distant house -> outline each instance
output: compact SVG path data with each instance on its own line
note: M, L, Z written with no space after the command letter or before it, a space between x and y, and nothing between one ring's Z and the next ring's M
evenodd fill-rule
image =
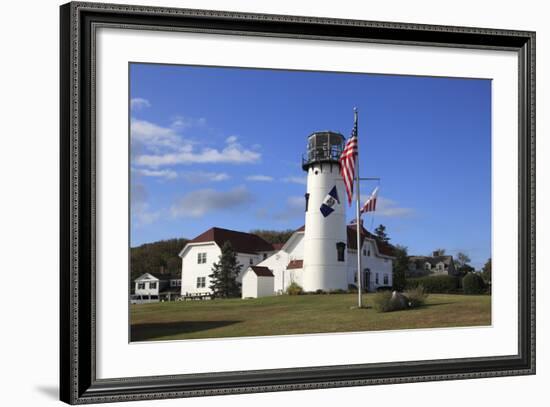
M455 268L453 257L449 255L442 255L438 252L434 252L432 256L408 256L408 264L407 277L416 277L428 275L446 275L457 276L461 273Z
M244 273L242 279L242 298L258 298L267 296L271 296L275 294L274 287L274 276L269 268L260 266L249 266Z
M151 302L168 301L176 299L180 295L181 279L176 276L170 275L165 275L161 273L145 273L134 280L134 293L131 298L132 302L136 303Z
M249 266L254 266L266 259L275 252L275 247L257 235L248 233L213 227L188 242L180 252L179 256L182 260L181 285L181 296L207 295L211 293L209 276L212 272L212 265L220 260L221 250L225 242L230 242L237 256L238 263L243 266L241 274L237 278L238 283L242 281L243 273Z

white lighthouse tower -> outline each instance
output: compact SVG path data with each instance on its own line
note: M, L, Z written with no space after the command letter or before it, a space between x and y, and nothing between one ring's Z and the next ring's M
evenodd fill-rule
M302 167L307 173L307 183L302 284L305 291L347 289L346 245L347 241L346 220L346 193L340 172L339 157L344 145L345 140L342 134L329 131L312 133L308 139L308 147L307 152L302 161Z

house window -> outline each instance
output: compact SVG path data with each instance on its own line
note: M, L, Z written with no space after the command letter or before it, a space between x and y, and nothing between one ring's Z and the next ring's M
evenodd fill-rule
M345 243L341 242L337 242L339 243L336 243L337 253L337 260L340 262L344 262L345 260Z
M426 270L430 270L431 268L431 264L427 262L426 261L424 268Z
M367 256L367 250L365 249L363 249L363 256Z
M367 255L369 258L371 254L370 249L369 249L367 253Z
M383 278L384 285L388 285L389 283L389 278L387 274L385 274Z
M149 284L149 288L152 289L156 289L157 287L157 283L155 282L150 282Z
M206 263L206 253L204 252L202 253L198 253L197 262L198 264L202 264Z
M309 198L310 194L308 193L307 193L305 195L305 210L307 213L308 209Z
M375 283L378 284L379 284L379 273L376 273L375 276Z
M138 289L145 289L145 283L138 283Z
M206 277L197 277L197 283L196 288L205 288L206 286Z

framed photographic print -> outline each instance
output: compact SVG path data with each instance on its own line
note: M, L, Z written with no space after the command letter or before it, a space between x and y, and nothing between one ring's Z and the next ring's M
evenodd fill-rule
M535 374L535 33L503 30L75 2L61 6L61 400L71 404L107 402L530 374Z

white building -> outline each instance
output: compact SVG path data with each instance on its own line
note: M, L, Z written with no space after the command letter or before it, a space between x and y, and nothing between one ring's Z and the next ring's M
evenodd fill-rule
M160 280L156 277L149 273L146 273L134 280L135 288L134 292L136 296L146 297L150 299L158 301L159 297L160 284L159 283Z
M156 275L149 273L145 273L134 280L134 292L131 297L133 303L168 301L175 299L179 294L179 290L181 286L181 279L169 274L167 275L161 272L162 273L155 273Z
M340 171L339 159L345 140L341 134L327 131L314 133L309 136L307 154L302 160L302 167L307 173L307 188L305 196L305 226L295 231L281 248L276 248L255 235L218 228L210 229L189 242L180 253L182 260L182 295L190 295L210 292L208 276L212 273L212 264L218 261L224 241L230 241L237 254L238 262L244 266L238 281L243 283L243 297L258 290L258 282L252 275L244 281L242 276L249 266L267 267L273 275L273 293L282 293L294 281L307 292L344 290L357 285L357 238L355 225L346 225L346 213L347 199ZM361 253L362 259L361 284L366 291L373 291L380 287L391 287L393 283L392 272L392 248L361 227Z
M188 242L178 255L182 258L182 273L181 296L206 295L211 293L210 286L211 282L209 277L212 273L212 267L214 263L218 262L222 247L226 241L230 242L237 255L237 260L244 272L248 266L254 266L274 253L274 247L257 235L215 227L210 229ZM242 277L242 271L237 280L241 283Z
M268 267L254 266L249 266L243 274L242 281L242 298L256 298L274 295L274 276Z
M270 268L274 276L274 288L276 293L283 293L291 283L295 282L304 288L304 237L308 230L303 227L296 231L282 248L271 256L257 265ZM392 249L389 245L378 242L375 236L368 232L365 228L361 228L362 244L361 252L363 272L361 280L363 289L373 291L381 287L391 287L393 283L392 268ZM343 284L347 290L350 286L357 286L357 271L356 230L355 225L346 225L346 246L343 254L345 271L344 282L333 288L324 289L318 288L324 291L339 289ZM332 250L333 257L338 258L339 254L337 250Z

